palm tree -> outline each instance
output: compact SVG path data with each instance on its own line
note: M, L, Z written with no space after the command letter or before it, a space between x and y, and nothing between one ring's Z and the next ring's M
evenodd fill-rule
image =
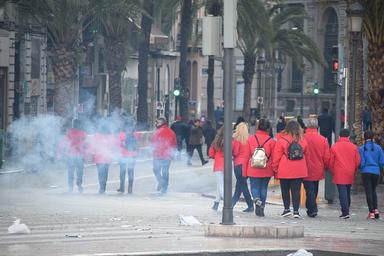
M24 0L18 3L27 6L33 16L47 26L48 36L48 47L49 55L52 60L53 70L55 82L55 113L63 117L70 117L75 104L73 95L78 63L78 58L80 51L80 36L84 28L83 23L89 16L91 9L89 5L89 1L83 0L62 0L58 1L52 0Z
M139 8L134 0L118 0L113 1L103 0L103 1L95 0L91 3L95 6L95 11L94 18L96 19L95 23L101 28L101 32L104 37L105 43L105 53L106 64L109 76L109 86L111 109L112 111L116 109L120 110L122 101L121 88L121 75L127 62L129 54L135 45L136 34L135 36L136 28L133 21L138 15L140 6Z
M293 61L297 66L302 67L303 57L312 64L315 62L319 63L323 63L323 59L315 42L301 30L292 30L286 27L291 23L296 23L298 19L308 18L304 8L295 6L293 7L282 5L268 6L261 0L254 0L250 1L240 0L238 7L238 23L239 47L244 56L244 67L243 76L245 87L243 116L248 119L250 115L250 105L251 87L255 69L256 56L264 52L266 61L273 65L274 59L274 52L277 51L283 56L291 57Z
M384 14L384 2L380 0L362 0L361 2L365 9L363 19L363 32L368 42L368 53L367 57L368 71L368 90L369 104L372 114L372 130L378 138L384 138ZM381 141L383 148L384 146L384 140Z

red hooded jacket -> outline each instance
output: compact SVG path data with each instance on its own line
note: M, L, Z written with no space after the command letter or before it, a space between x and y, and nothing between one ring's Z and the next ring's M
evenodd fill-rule
M307 128L304 136L306 140L308 145L307 150L308 151L307 158L308 176L303 180L310 181L318 181L324 178L324 173L325 169L328 165L330 157L329 146L327 139L318 133L317 129L311 128Z
M288 152L288 148L293 139L291 135L285 134L281 138L277 140L273 152L273 158L272 167L276 172L275 177L279 179L289 179L304 178L308 176L307 159L308 152L307 149L307 143L304 138L299 141L304 153L303 158L299 160L289 160L287 156Z
M68 130L62 142L59 147L61 152L65 155L69 157L83 157L85 153L85 143L87 135L85 131L71 128L73 129Z
M248 143L243 144L239 141L235 139L233 139L232 144L232 154L233 158L234 166L242 165L242 174L245 178L246 176L246 172L249 159L249 150Z
M213 145L209 148L209 150L208 154L211 159L214 159L214 164L213 171L216 172L220 171L223 172L224 170L224 152L225 151L221 150L216 151Z
M360 157L358 149L354 144L349 141L349 138L344 137L340 137L338 141L331 147L330 152L330 159L329 166L331 170L333 177L333 184L353 184L355 176L355 172L358 168L360 163Z
M250 177L261 178L268 177L272 177L274 174L272 167L273 156L273 152L276 142L273 138L270 138L269 133L264 131L260 131L258 130L254 136L250 136L248 139L248 143L249 153L248 159L247 176ZM258 168L252 167L250 163L250 159L252 156L255 150L259 145L258 144L255 136L257 136L257 138L260 144L260 146L263 145L263 147L267 156L268 156L268 160L266 168Z
M93 156L93 159L94 163L99 164L109 164L113 161L117 159L119 153L117 145L117 137L113 134L96 133L90 140L89 147L90 145L90 152Z
M154 159L158 159L171 160L173 156L173 153L176 147L176 136L172 129L171 129L165 124L164 124L156 130L152 136L151 140L151 144L153 148L153 157Z

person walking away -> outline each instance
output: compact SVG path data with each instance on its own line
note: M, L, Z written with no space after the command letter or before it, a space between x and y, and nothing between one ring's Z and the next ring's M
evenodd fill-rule
M217 105L215 112L214 110L215 123L217 124L220 120L222 118L223 118L224 113L223 113L222 109L218 106Z
M276 133L279 133L285 130L286 123L285 120L284 116L280 116L276 125Z
M273 152L273 162L272 167L276 172L275 177L280 179L281 190L284 206L284 210L281 216L286 217L292 215L290 208L291 198L292 193L293 215L294 218L300 218L299 208L300 206L300 191L303 178L307 177L308 173L307 164L307 143L303 135L302 129L297 121L292 120L287 123L286 129L286 133L278 139Z
M138 151L138 136L135 131L134 123L130 122L126 122L124 125L124 131L120 132L119 137L120 157L120 186L117 190L118 192L123 193L125 192L125 178L127 173L128 179L128 185L127 190L128 194L131 194L133 190L134 174L134 169L137 155Z
M317 201L316 203L319 187L319 181L323 179L325 174L325 169L328 165L330 157L329 147L327 139L324 136L320 135L317 129L318 127L318 121L314 118L310 118L307 123L307 128L304 137L308 143L307 150L308 151L307 158L308 175L303 181L306 194L306 201L307 215L313 218L317 216L318 212Z
M367 106L366 105L363 111L363 127L364 131L369 130L373 129L372 128L372 121L371 112Z
M378 201L377 197L376 188L379 180L380 174L380 168L384 168L384 153L381 147L373 141L374 133L370 130L364 131L364 144L360 146L359 151L361 161L360 162L360 170L365 190L369 213L367 219L379 219Z
M209 156L209 149L216 135L216 130L213 128L212 123L210 120L207 120L207 121L203 128L204 141L205 141L207 148L207 156Z
M332 144L332 133L334 130L334 120L331 115L328 114L328 109L326 108L324 108L321 115L318 118L318 125L320 132L321 135L327 138L330 147Z
M74 180L75 171L76 173L76 182L77 188L79 193L82 193L83 189L82 184L83 180L84 160L86 133L81 127L81 122L76 118L73 122L72 128L68 130L61 145L61 150L65 156L67 164L68 186L68 192L73 192Z
M153 135L151 139L151 144L153 148L153 171L158 183L157 190L162 192L160 194L166 194L168 189L169 181L169 170L171 162L172 157L176 148L177 143L176 138L176 134L168 127L166 119L163 117L161 117L156 120L156 130Z
M177 143L177 152L176 159L179 160L180 160L181 156L181 152L183 147L183 141L185 138L187 131L188 133L188 128L187 126L182 120L181 116L177 116L176 119L176 121L171 125L171 129L173 130L176 135Z
M236 127L235 131L233 135L232 149L234 172L236 179L236 184L234 193L232 197L232 207L234 207L243 193L244 197L248 206L243 212L254 212L253 202L251 196L249 192L246 174L248 161L249 161L249 148L247 143L249 135L248 132L248 128L245 122L240 122Z
M273 151L276 143L274 139L269 136L269 130L271 126L269 120L265 119L260 119L258 123L258 127L255 135L248 138L249 156L249 160L247 170L247 176L250 177L251 192L255 206L255 214L260 217L264 217L264 212L267 196L268 185L271 178L274 174L272 167Z
M212 207L213 210L217 211L219 206L220 200L223 199L224 195L224 127L221 127L218 131L214 140L212 143L211 147L209 149L209 157L214 160L213 170L215 174L216 178L216 195L213 206Z
M338 141L331 147L330 152L330 160L329 165L333 179L333 183L337 185L337 187L339 194L339 199L342 213L339 217L343 219L347 219L350 218L349 211L351 201L350 194L351 187L354 181L355 176L355 172L359 166L360 162L360 158L358 148L349 140L350 132L348 129L342 129L340 132Z
M96 165L98 173L99 189L99 194L104 194L106 190L106 183L107 185L109 167L112 162L116 157L116 146L117 144L115 136L110 131L110 130L106 124L101 124L98 129L98 131L93 137L91 143L91 154L92 152L94 162ZM102 122L106 122L104 119Z
M201 127L201 124L199 119L195 119L193 127L191 129L189 139L189 146L188 159L187 163L188 165L192 165L191 158L192 160L193 153L195 149L197 150L201 161L202 165L204 165L209 162L208 161L204 159L202 152L203 136L203 131Z

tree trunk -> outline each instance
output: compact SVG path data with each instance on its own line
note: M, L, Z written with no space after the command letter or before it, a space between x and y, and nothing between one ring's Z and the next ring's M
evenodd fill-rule
M368 93L369 101L368 99L369 106L371 110L372 116L372 129L375 134L376 138L381 138L381 144L384 149L384 44L378 44L374 42L369 42L368 51Z
M190 31L192 19L191 15L192 11L192 0L183 0L182 5L181 15L180 38L180 56L179 71L180 83L182 92L188 91L188 86L187 75L188 73L187 66L188 44L190 36ZM179 100L180 114L184 120L189 120L188 109L188 98L182 95Z
M147 102L148 94L148 61L150 41L150 35L152 23L152 19L145 15L142 15L141 20L141 33L139 43L139 53L138 76L138 99L137 120L137 124L139 129L148 128L148 106ZM143 8L149 15L153 16L153 0L144 0L143 4Z
M245 54L244 57L244 70L242 74L244 81L244 96L243 115L244 119L248 121L250 118L251 101L252 85L253 79L255 72L256 55L254 54Z
M208 71L207 90L207 109L208 119L212 121L213 119L214 121L214 64L215 62L213 56L209 56L208 63Z
M106 61L109 77L109 84L110 110L115 112L115 110L120 111L122 106L121 79L121 74L125 66L127 59L127 54L126 49L122 43L112 39L106 39Z
M354 105L355 111L355 115L354 131L356 136L355 141L357 145L361 145L363 142L363 135L362 118L362 114L364 106L364 102L363 97L364 99L363 76L363 45L362 40L357 40L356 45L357 49L356 60L356 64L355 89L355 107Z
M56 114L64 118L72 118L74 106L74 88L76 72L76 55L74 49L66 49L64 46L51 50L52 54L52 60L55 85L54 106L54 110Z

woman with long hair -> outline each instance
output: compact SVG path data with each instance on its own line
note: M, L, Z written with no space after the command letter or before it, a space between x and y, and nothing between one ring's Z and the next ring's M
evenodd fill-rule
M245 122L240 122L236 127L234 134L233 132L232 151L234 166L234 172L236 179L236 184L234 193L232 199L232 206L234 207L240 198L241 194L243 194L248 206L243 212L253 212L254 208L252 199L248 189L246 174L246 170L249 159L249 148L247 143L249 135L248 131L248 127Z
M290 208L291 198L292 193L293 215L296 218L300 218L299 210L300 204L300 191L303 178L307 177L308 173L306 160L307 148L307 143L303 135L303 131L299 123L294 120L292 120L287 123L286 129L286 133L279 138L275 146L273 153L274 157L273 158L272 168L276 173L275 177L280 179L281 190L284 206L284 210L281 216L286 217L292 215Z
M209 157L213 159L214 159L214 163L213 170L216 176L216 197L213 204L212 209L216 211L218 210L219 204L224 195L224 175L223 177L224 171L224 127L222 126L218 131L213 142L212 143L210 148L209 149Z

